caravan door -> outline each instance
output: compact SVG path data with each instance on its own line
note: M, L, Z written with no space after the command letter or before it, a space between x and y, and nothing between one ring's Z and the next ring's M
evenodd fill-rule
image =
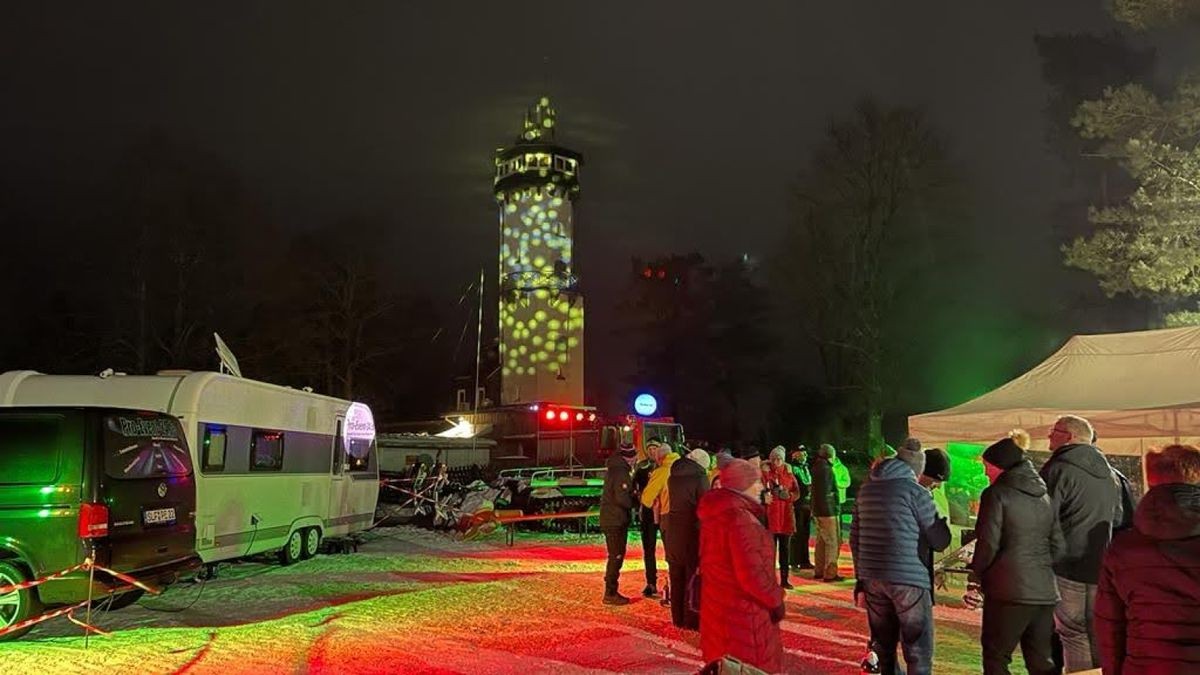
M351 515L350 480L345 431L345 418L339 415L336 419L336 432L333 440L331 470L330 503L326 520L325 536L343 536L349 532L349 524L347 517Z

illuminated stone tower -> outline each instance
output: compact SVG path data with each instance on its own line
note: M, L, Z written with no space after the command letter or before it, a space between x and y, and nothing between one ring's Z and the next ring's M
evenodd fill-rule
M500 212L501 240L499 263L499 321L502 404L544 401L572 405L583 405L583 329L584 307L573 266L573 205L579 194L581 155L554 143L556 119L548 98L541 98L525 116L522 134L512 146L496 151L494 189Z

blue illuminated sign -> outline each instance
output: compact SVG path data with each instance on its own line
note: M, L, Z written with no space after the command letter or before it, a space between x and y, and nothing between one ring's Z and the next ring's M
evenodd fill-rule
M637 396L634 401L634 409L637 414L644 416L652 415L657 411L658 407L657 401L653 395L646 393L642 393Z

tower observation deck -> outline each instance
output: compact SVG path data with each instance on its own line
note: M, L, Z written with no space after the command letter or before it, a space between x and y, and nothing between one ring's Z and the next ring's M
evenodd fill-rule
M499 206L501 230L499 264L499 322L501 373L501 404L548 401L570 405L583 405L583 330L584 306L574 269L573 209L580 190L579 174L583 156L555 143L556 114L548 98L542 98L525 115L522 132L515 144L497 151L495 161L494 194Z

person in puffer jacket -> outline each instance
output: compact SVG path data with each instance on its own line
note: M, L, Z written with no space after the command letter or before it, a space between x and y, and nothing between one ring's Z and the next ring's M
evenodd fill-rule
M1173 445L1145 456L1147 479L1150 488L1134 511L1134 528L1118 533L1104 555L1093 621L1104 675L1180 675L1200 672L1200 450L1193 446Z
M936 551L944 550L950 543L950 532L946 519L938 517L931 494L918 484L914 470L900 458L889 458L880 462L871 470L870 479L860 487L855 504L850 536L850 543L856 575L861 583L871 633L879 660L880 672L891 673L896 671L898 645L902 647L908 675L923 675L931 672L933 652L932 584L920 553L922 543Z
M735 459L727 463L720 472L721 487L709 491L701 498L698 510L700 525L700 628L703 659L707 664L729 655L766 672L779 672L782 667L782 643L779 625L785 615L784 592L775 573L772 538L761 522L765 515L758 498L762 491L761 472L746 460Z
M989 446L982 455L991 485L982 492L976 528L976 546L971 568L984 596L981 642L984 675L1008 675L1012 652L1020 643L1027 671L1031 675L1050 675L1059 672L1053 658L1054 610L1059 598L1053 566L1055 559L1065 548L1065 542L1045 484L1025 455L1022 442L1027 445L1028 434L1015 431L1013 435Z

